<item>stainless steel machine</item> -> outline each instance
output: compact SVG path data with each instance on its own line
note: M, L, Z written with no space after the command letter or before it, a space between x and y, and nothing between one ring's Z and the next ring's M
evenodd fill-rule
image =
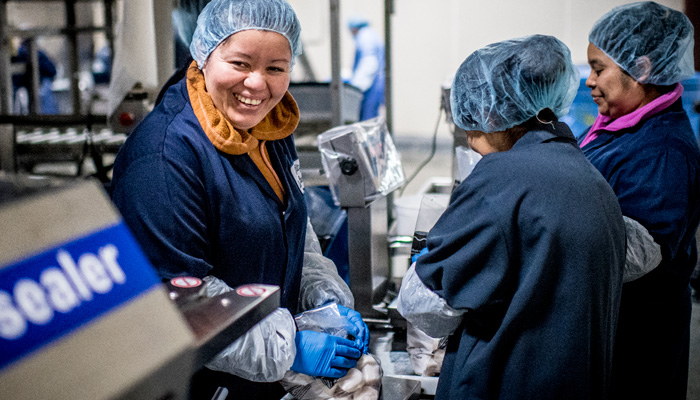
M289 90L297 102L300 110L300 119L299 124L294 134L296 148L302 170L304 180L307 185L320 184L328 184L323 175L323 166L318 148L317 135L338 125L355 123L359 120L362 92L350 84L343 84L339 86L340 90L335 93L330 83L316 82L294 82L290 84ZM339 105L338 115L334 117L332 108L333 96L339 97ZM334 118L339 118L340 124L334 124Z
M378 118L334 128L319 135L318 141L325 172L338 205L347 211L348 225L349 277L350 287L355 299L355 308L366 318L378 317L386 318L386 313L376 310L374 306L382 301L386 293L391 276L388 252L388 239L387 196L404 183L403 170L391 137L382 119Z

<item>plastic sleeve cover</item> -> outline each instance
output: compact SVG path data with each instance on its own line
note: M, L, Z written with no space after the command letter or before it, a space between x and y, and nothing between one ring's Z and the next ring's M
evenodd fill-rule
M645 228L637 221L623 215L626 231L627 244L626 251L626 259L623 274L623 282L629 282L637 279L648 273L659 265L662 259L660 246L656 243L646 228Z
M336 303L349 308L354 308L354 298L348 286L338 273L334 262L323 255L319 242L309 220L307 220L307 227L305 241L304 262L302 273L299 303L302 311L314 309L329 303Z
M210 369L232 374L251 381L262 382L272 382L280 380L292 365L296 354L296 347L295 343L296 327L293 317L287 309L278 308L208 362L205 366ZM204 278L206 285L205 294L210 297L233 290L226 283L212 276L208 276Z
M455 331L460 324L465 311L453 309L441 297L424 285L420 278L415 271L415 263L413 263L404 276L398 296L397 308L400 314L415 327L434 338L440 338L448 335Z

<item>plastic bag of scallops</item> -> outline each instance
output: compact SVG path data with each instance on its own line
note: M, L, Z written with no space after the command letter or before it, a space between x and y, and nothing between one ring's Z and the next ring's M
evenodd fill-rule
M286 391L297 400L378 400L380 392L383 372L378 359L373 355L368 353L361 356L355 368L351 368L344 377L336 379L314 377L292 371L288 371L280 382ZM343 328L344 322L335 304L301 313L295 319L299 330L312 330L342 337L348 337L348 332Z

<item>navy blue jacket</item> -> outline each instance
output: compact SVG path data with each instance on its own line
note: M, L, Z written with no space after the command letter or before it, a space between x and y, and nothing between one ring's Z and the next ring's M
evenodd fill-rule
M585 158L568 128L563 123L556 123L556 130L528 132L508 151L485 155L472 172L453 192L448 209L427 236L429 252L417 260L416 270L422 281L455 309L467 310L462 325L450 336L437 390L437 399L606 399L611 369L613 344L625 257L625 227L616 198L606 181Z
M660 265L642 278L625 284L623 289L614 363L614 386L617 394L626 398L647 399L685 399L688 371L689 324L691 312L689 280L696 263L695 235L700 217L700 149L680 99L670 107L631 128L616 132L600 132L598 137L583 147L584 153L608 181L617 195L623 214L641 223L660 246L663 258Z
M266 143L270 160L286 192L286 204L282 203L249 155L229 155L216 149L200 126L189 101L185 78L167 89L160 103L130 135L118 154L114 166L111 197L151 262L164 279L182 275L201 277L214 275L233 287L250 283L273 284L281 287L281 306L289 309L292 314L297 314L307 216L303 193L295 179L294 162L298 159L292 137ZM245 388L264 386L235 378L231 375L216 373L226 379L238 380L229 390L242 396ZM264 389L253 390L255 398L265 398ZM274 384L275 389L281 389L280 384Z

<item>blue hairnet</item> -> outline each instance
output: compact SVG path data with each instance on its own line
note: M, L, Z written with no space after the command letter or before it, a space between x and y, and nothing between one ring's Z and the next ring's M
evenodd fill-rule
M369 21L365 18L360 16L352 16L348 21L348 27L349 29L360 28L369 25Z
M300 35L301 27L294 10L285 0L212 0L202 11L197 20L197 25L190 46L191 55L201 69L208 57L221 42L230 36L240 31L253 29L270 31L278 33L286 37L289 42L292 55L292 65L294 60L302 51L302 47Z
M534 35L491 44L472 53L461 65L457 71L452 84L450 96L451 109L454 123L464 130L476 130L488 133L502 131L522 123L537 115L541 111L548 108L559 117L567 114L579 86L579 72L573 65L568 47L555 37L542 35Z
M683 13L652 2L638 2L614 8L595 23L589 35L589 41L601 50L638 82L659 85L668 85L676 83L694 74L693 41L694 30L690 21Z

